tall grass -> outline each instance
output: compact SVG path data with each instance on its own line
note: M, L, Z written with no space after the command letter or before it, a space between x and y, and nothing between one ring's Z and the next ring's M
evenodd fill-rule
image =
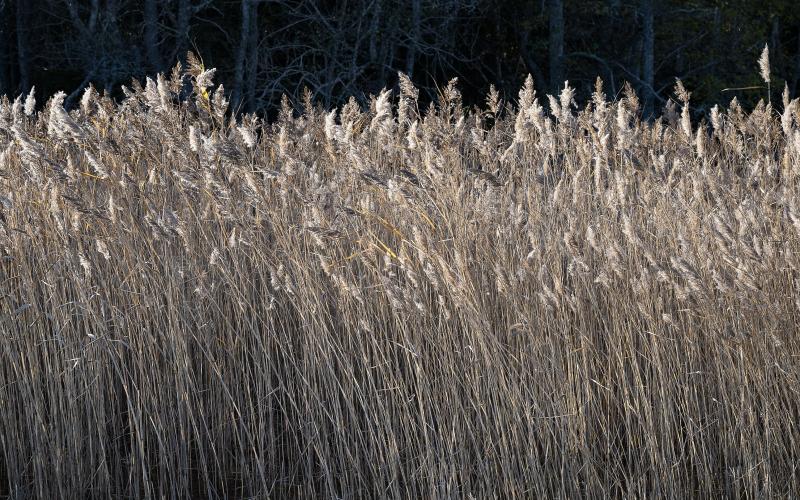
M690 121L690 94L679 83L662 119L643 123L634 91L610 103L599 86L588 106L578 110L568 86L543 109L529 78L513 107L491 90L485 109L464 110L454 81L444 88L437 105L420 112L414 85L402 75L399 95L384 91L364 111L354 102L332 112L315 107L310 96L300 113L285 106L275 124L248 115L234 120L212 74L191 57L189 67L130 88L118 103L87 88L78 110L65 111L61 93L37 112L33 95L0 105L0 492L13 498L204 497L412 498L711 497L787 497L799 494L800 260L800 105L786 96L780 110L763 103L749 113L736 104L712 111L709 124Z

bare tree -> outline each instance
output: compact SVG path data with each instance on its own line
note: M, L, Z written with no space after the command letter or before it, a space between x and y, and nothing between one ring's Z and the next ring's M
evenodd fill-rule
M9 16L9 8L7 0L0 0L0 94L4 94L10 91L11 85L9 71L9 47L8 40L9 24L8 20Z
M422 0L411 0L411 26L409 32L409 45L407 49L406 60L406 72L409 77L413 77L414 66L415 64L417 48L420 40L421 10L422 10Z
M619 0L609 0L608 5L609 3L609 12L610 16L614 19L616 19L619 14L620 9L621 5L621 1Z
M471 22L483 19L481 9L490 4L485 0L412 0L408 3L377 0L355 0L327 3L305 0L272 0L270 4L270 15L274 28L266 29L261 25L257 67L258 71L256 105L276 104L283 93L295 99L301 96L304 87L308 87L327 105L338 103L350 96L362 96L366 92L374 92L387 85L398 71L410 72L421 63L432 73L444 76L458 76L454 63L471 61L465 55L477 42L478 31L464 28ZM247 77L246 62L245 37L240 36L236 61L241 52L243 82Z
M549 83L545 77L540 65L538 64L530 47L531 31L530 26L520 26L520 23L512 23L513 29L517 31L516 36L519 41L520 50L520 54L525 65L527 72L533 76L536 86L541 89L545 89L549 87ZM535 17L534 2L528 2L527 7L523 14L526 18L531 19Z
M192 5L191 0L178 0L176 30L176 34L175 55L181 55L185 53L187 47L190 25L194 10Z
M800 83L800 31L797 37L797 47L795 57L795 62L794 75L792 85L792 95L796 96L798 91L798 86Z
M30 83L30 58L28 40L28 32L30 24L30 3L26 1L18 1L16 4L15 14L16 28L18 79L19 83L18 88L19 92L24 93L29 89Z
M161 56L159 46L159 0L144 0L144 12L143 16L144 26L144 39L145 51L149 67L158 71L162 66Z
M231 100L234 107L246 107L251 110L255 103L255 88L258 59L258 34L257 5L260 0L242 0L241 7L240 37L237 49L234 70L234 85Z
M175 14L168 10L167 14L174 23L175 27L174 32L174 37L175 41L173 51L169 59L171 60L180 59L182 60L189 46L190 33L192 22L196 15L205 9L213 5L214 0L201 0L196 2L193 0L178 0Z
M644 97L643 113L645 118L649 119L653 113L654 97L654 41L655 37L654 26L654 9L652 0L641 0L640 11L643 23L642 40L642 58L643 62L642 75L642 80L644 84L642 90Z
M251 17L250 36L250 40L248 48L247 61L248 61L247 76L245 80L245 89L244 94L246 106L246 111L251 112L255 110L256 106L256 100L255 96L257 83L260 35L258 20L257 6L256 11Z
M58 42L64 45L58 47L51 45L50 50L59 50L63 57L63 64L73 68L82 70L84 77L81 83L76 86L65 102L70 103L91 81L105 89L111 89L115 85L140 71L142 64L139 45L130 43L120 30L119 19L131 5L123 0L90 0L86 2L78 2L74 0L46 0L55 19L68 19L70 22L64 24L63 29L68 35Z
M563 0L548 0L549 34L549 59L550 81L551 92L557 93L564 82L564 23Z

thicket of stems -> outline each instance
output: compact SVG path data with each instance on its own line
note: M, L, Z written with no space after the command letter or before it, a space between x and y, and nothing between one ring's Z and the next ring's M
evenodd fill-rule
M328 113L308 101L299 113L285 106L278 121L269 125L252 116L230 118L222 87L213 88L212 73L191 57L189 67L126 89L127 98L117 103L88 89L78 110L65 111L59 94L38 111L33 97L0 104L0 493L16 498L141 497L487 498L791 496L800 492L798 432L800 269L800 106L786 97L780 111L765 103L746 113L736 102L711 114L711 124L692 123L682 84L660 120L641 122L638 98L630 89L618 101L607 101L600 85L591 103L578 110L568 86L543 109L529 79L513 107L491 92L485 110L463 110L455 81L446 86L437 105L420 113L413 83L402 77L399 95L383 92L366 111L354 103Z

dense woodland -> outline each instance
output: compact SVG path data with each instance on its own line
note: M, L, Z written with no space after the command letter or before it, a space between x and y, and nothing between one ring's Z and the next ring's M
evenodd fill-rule
M643 113L659 112L669 97L677 76L693 91L694 113L703 115L714 103L727 103L734 96L747 105L764 96L760 83L754 61L766 42L770 45L773 72L784 77L792 96L797 95L800 76L800 15L792 0L739 1L723 0L662 1L648 0L411 0L405 1L373 0L314 1L287 0L0 0L0 93L20 94L35 86L40 98L66 88L68 108L88 83L119 97L121 84L171 68L190 48L202 55L207 66L216 68L238 110L275 110L283 93L298 101L307 87L326 105L342 104L351 94L360 98L396 83L398 70L409 74L422 91L423 102L436 94L436 84L457 76L467 104L479 103L492 83L506 96L513 96L526 75L533 74L537 89L553 93L568 79L582 100L589 96L596 76L602 76L609 94L618 95L627 80L643 98ZM775 80L773 88L783 88L784 80Z

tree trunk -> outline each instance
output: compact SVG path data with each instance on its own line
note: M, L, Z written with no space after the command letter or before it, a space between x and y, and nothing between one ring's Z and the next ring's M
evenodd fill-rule
M795 61L794 76L792 86L792 96L796 98L798 91L798 86L800 83L800 33L798 33L797 42L797 51L795 57Z
M29 12L29 3L25 1L20 1L16 3L16 30L17 52L18 80L18 87L17 89L19 93L25 93L29 90L30 80L30 64L28 46Z
M190 22L193 14L191 0L178 0L176 25L175 46L173 59L177 58L183 62L188 45L190 26Z
M247 73L244 96L244 101L246 104L246 110L250 112L254 111L256 103L255 101L256 85L258 66L259 33L258 24L258 8L254 5L250 18L250 22L247 63Z
M770 42L769 44L770 52L776 55L771 62L772 70L773 74L785 74L782 67L780 67L781 58L776 57L784 51L782 51L780 35L781 28L780 23L780 17L776 15L772 17L770 35Z
M244 83L248 51L249 44L251 40L251 18L253 5L251 0L242 0L241 9L240 38L236 53L234 72L234 84L231 96L231 102L235 109L239 107L243 104L243 99Z
M535 60L531 51L528 47L529 39L529 35L528 30L523 29L519 32L518 37L520 44L520 54L525 65L527 72L533 76L535 84L538 89L543 89L547 88L548 84L540 67Z
M378 55L378 32L381 20L381 0L375 0L375 5L370 27L369 59L372 64L376 63Z
M158 45L159 25L159 21L158 0L144 0L144 36L145 52L148 64L152 70L159 71L162 67L162 63Z
M556 96L564 82L564 70L563 66L564 58L564 25L563 0L548 0L549 32L549 58L550 82L551 92Z
M415 63L417 47L419 43L421 18L421 0L412 0L412 6L411 24L410 35L410 42L407 50L406 59L406 73L410 78L413 77L413 72Z
M643 21L642 44L642 80L644 84L641 90L644 96L643 115L645 119L649 119L653 115L654 97L653 91L654 79L654 40L655 42L653 0L641 0L640 8L640 12Z
M89 21L88 20L87 28L89 32L94 33L96 30L99 17L100 9L100 4L99 0L91 0L91 5Z
M9 52L8 35L9 27L8 16L10 8L5 0L0 0L0 96L10 92L12 86L10 82L8 67L10 62Z
M620 9L620 0L609 0L608 5L609 3L609 12L610 16L612 19L616 19L618 17Z

